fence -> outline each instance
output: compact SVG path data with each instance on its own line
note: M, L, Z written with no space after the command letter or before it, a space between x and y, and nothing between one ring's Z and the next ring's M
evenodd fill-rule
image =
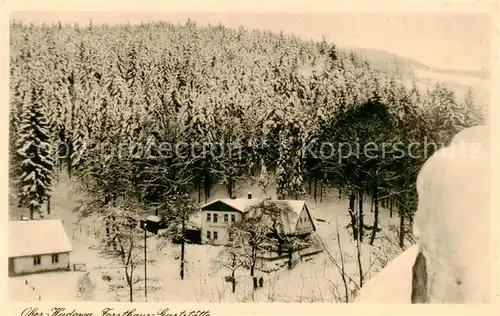
M77 271L84 272L88 271L86 269L86 264L84 263L76 263L78 264L73 264L73 271Z
M38 302L39 301L41 301L41 295L36 291L35 287L26 280L25 281L25 285L31 289L29 290L31 290L36 294Z
M322 249L317 250L319 249L316 247L311 247L303 246L305 247L300 247L296 249L294 249L292 254L293 260L297 257L301 258L307 256L311 256L318 253L322 251ZM258 258L264 260L269 261L273 261L283 259L287 259L289 256L288 250L284 249L280 255L276 250L264 252L261 256L258 256Z
M323 249L315 247L311 247L313 248L308 248L304 249L296 250L292 253L292 262L293 266L304 259L308 259L317 254L323 251ZM267 261L288 260L289 256L288 251L280 255L274 252L267 252L257 258Z

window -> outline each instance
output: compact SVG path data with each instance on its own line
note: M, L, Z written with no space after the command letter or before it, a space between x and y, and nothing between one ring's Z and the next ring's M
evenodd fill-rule
M218 232L216 231L214 231L214 240L217 240L218 238Z
M231 222L235 222L235 216L233 213L231 216Z
M58 254L54 254L53 256L52 254L52 264L57 264L58 262Z
M210 241L211 237L211 232L209 231L207 231L207 239L209 239Z
M229 218L228 214L225 214L224 217L224 222L227 223L228 222L228 218Z
M211 214L209 213L207 213L207 216L206 221L209 222L211 221Z
M33 262L34 265L40 265L41 263L41 257L39 256L34 256L33 259L34 259Z
M213 222L216 223L218 222L218 214L213 214Z
M233 232L229 232L228 235L228 239L231 243L233 240Z

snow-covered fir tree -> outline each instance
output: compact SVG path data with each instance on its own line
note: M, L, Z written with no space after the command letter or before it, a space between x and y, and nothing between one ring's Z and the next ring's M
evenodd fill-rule
M41 95L42 92L40 88L32 87L30 97L27 101L24 114L19 125L17 148L17 153L20 161L19 168L20 176L18 184L19 200L19 205L30 210L30 218L33 219L36 212L41 212L42 205L50 197L52 179L53 163L53 158L50 147L49 138L48 124L43 105Z

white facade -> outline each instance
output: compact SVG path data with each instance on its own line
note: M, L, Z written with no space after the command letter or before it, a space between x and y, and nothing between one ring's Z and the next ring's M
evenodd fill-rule
M69 252L65 253L47 254L36 256L27 256L23 257L9 258L9 274L14 275L18 275L49 271L62 270L70 270Z
M222 211L214 211L206 210L202 212L202 229L201 238L202 244L206 244L223 245L229 243L229 237L228 230L229 226L235 222L240 221L242 216L240 212Z

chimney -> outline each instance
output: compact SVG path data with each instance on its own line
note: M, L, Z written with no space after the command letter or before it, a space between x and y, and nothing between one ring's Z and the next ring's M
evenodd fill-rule
M252 199L252 194L250 191L248 194L248 199Z

